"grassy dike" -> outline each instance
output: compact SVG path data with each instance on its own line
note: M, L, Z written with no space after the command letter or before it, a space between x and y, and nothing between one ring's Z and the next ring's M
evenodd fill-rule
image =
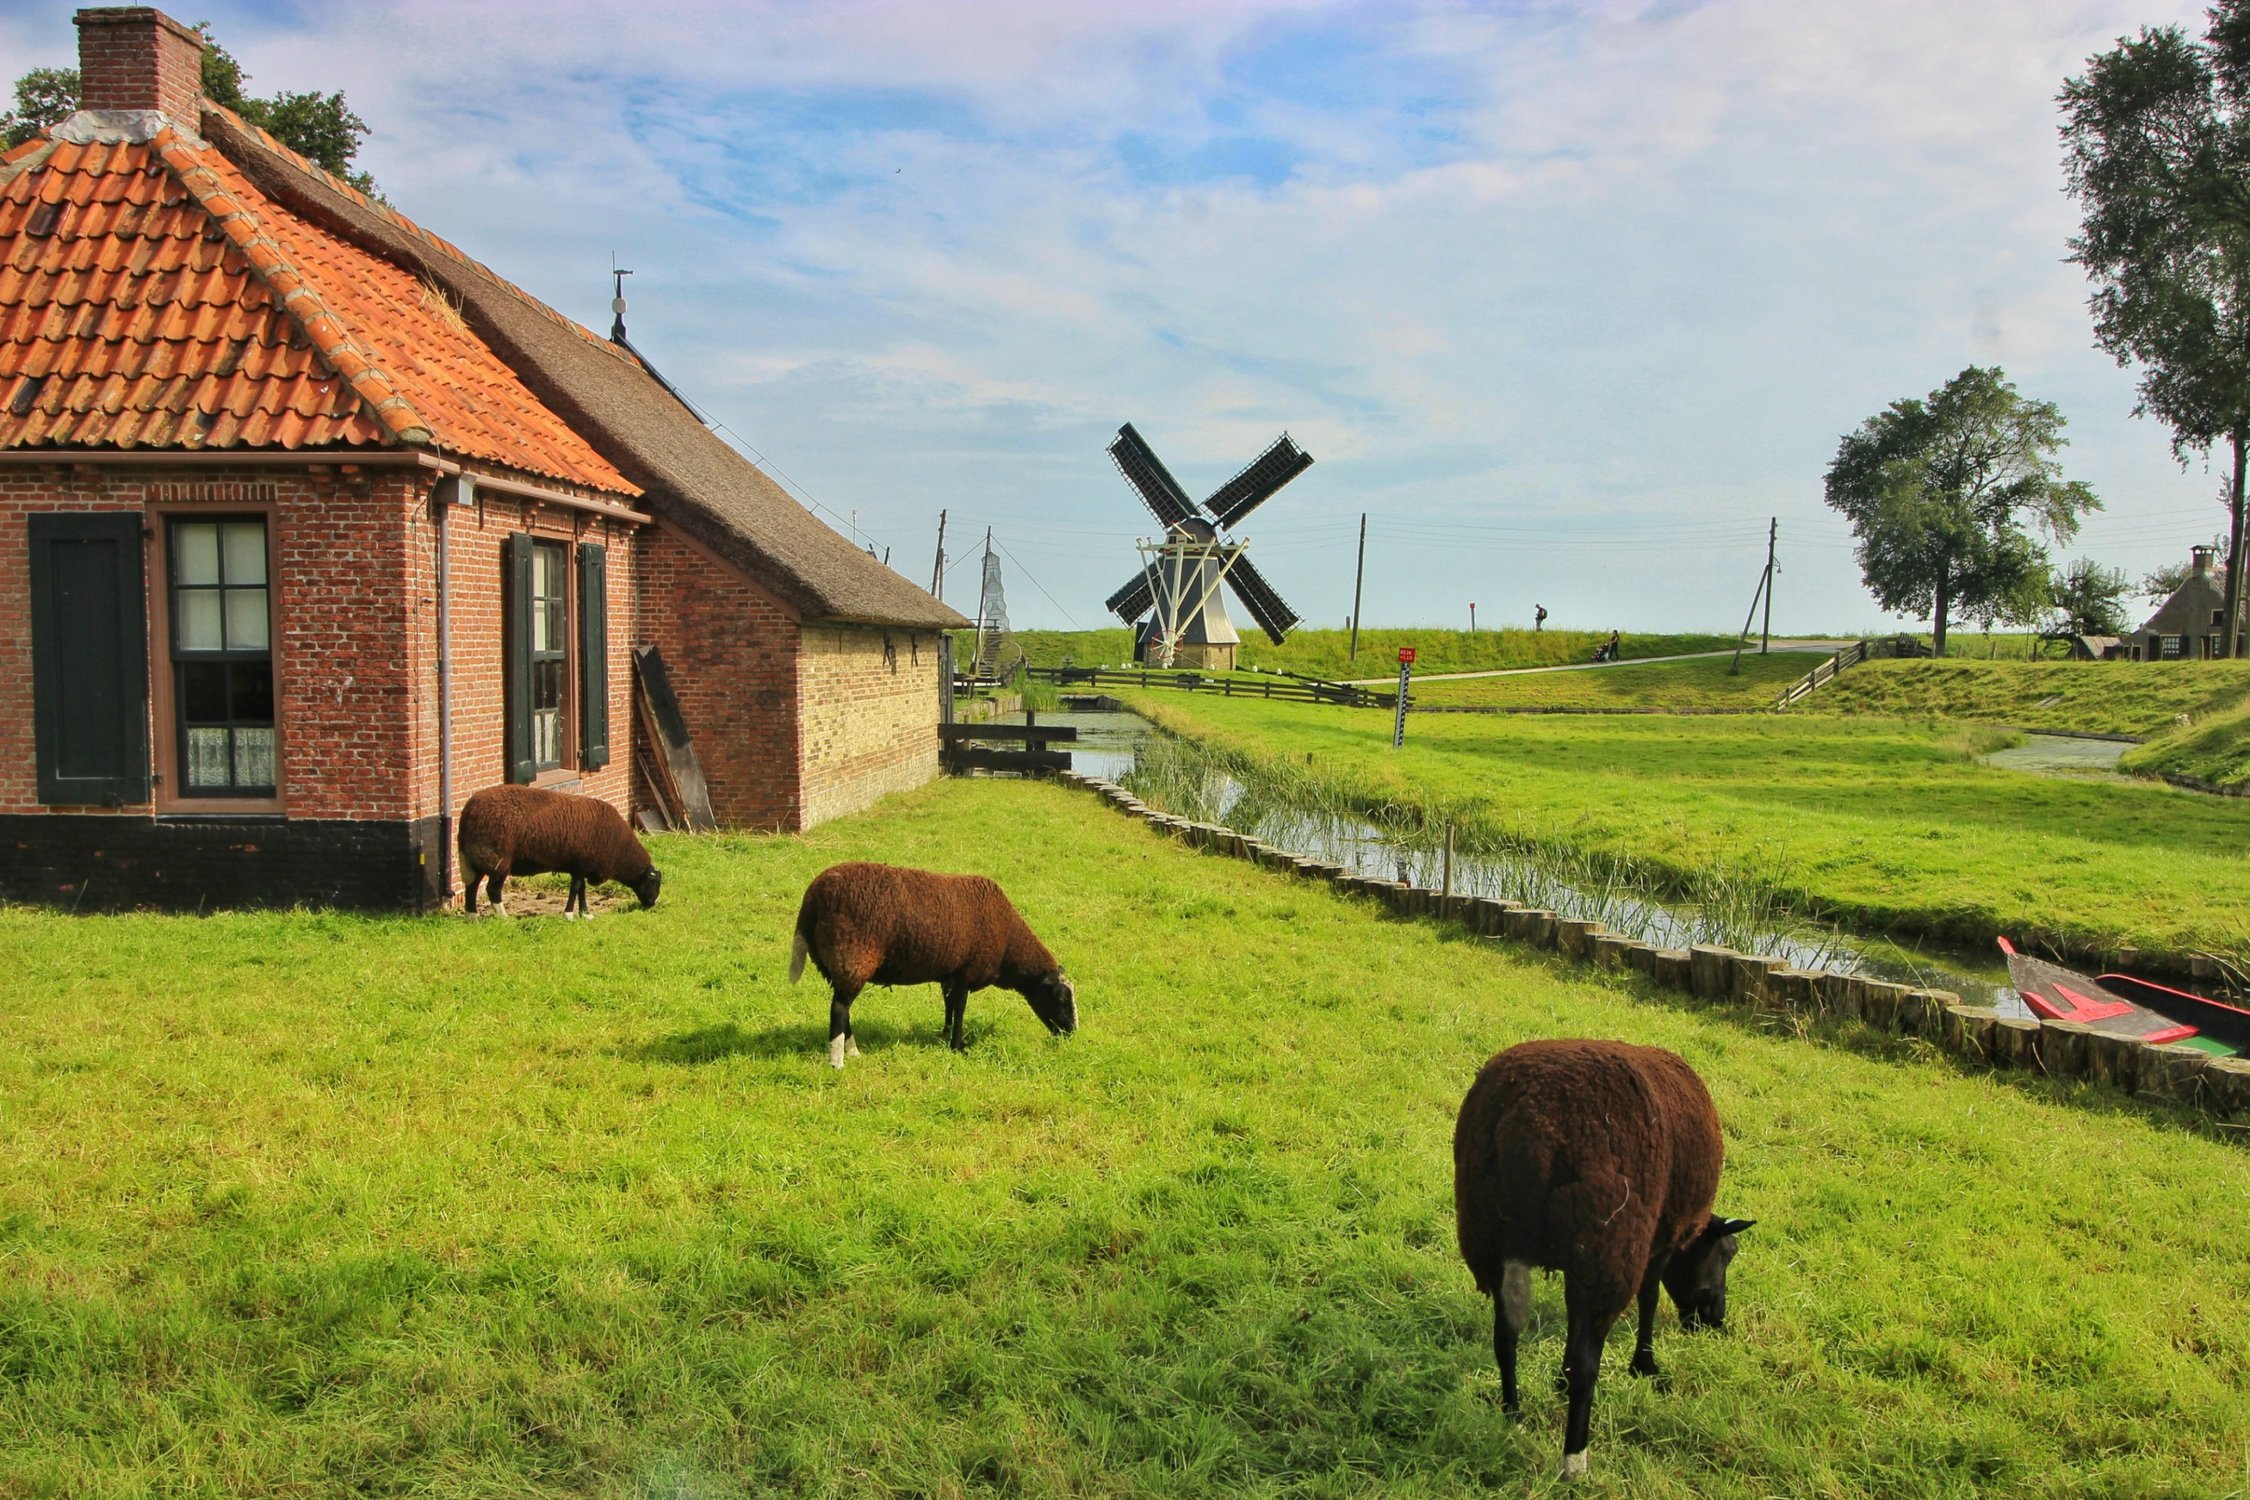
M2224 1495L2250 1483L2250 1156L2178 1115L2040 1081L1966 1074L1910 1043L1792 1035L1438 929L1160 839L1058 786L944 782L800 839L664 840L664 903L583 923L251 914L82 918L0 909L0 1099L0 1493L32 1495L1452 1495L1549 1491L1560 1442L1561 1286L1537 1282L1525 1421L1500 1415L1487 1317L1451 1247L1449 1131L1466 1082L1488 1053L1527 1036L1604 1035L1672 1046L1707 1077L1729 1130L1725 1209L1753 1218L1723 1336L1660 1335L1670 1390L1626 1377L1621 1326L1596 1406L1594 1495ZM998 875L1080 982L1081 1034L1054 1042L1013 995L978 996L964 1057L941 1047L934 991L870 992L857 1019L865 1054L840 1076L824 1067L822 994L785 985L786 935L803 882L831 860L870 856Z
M2096 663L1895 659L1870 661L1847 670L1803 702L1795 713L1815 715L1851 715L2001 724L2022 728L2149 736L2163 734L2208 715L2240 707L2250 695L2250 662L2118 662Z
M2250 842L2250 804L2143 786L2038 777L1977 764L1974 753L1992 746L1974 729L1795 714L1687 718L1427 715L1412 718L1405 750L1391 750L1389 713L1150 692L1132 695L1136 710L1177 731L1317 782L1328 795L1364 806L1400 805L1491 837L1625 860L1693 885L1697 870L1753 871L1799 912L1844 917L1861 930L1984 945L1997 933L2041 936L2071 951L2172 955L2250 951L2250 901L2242 851Z

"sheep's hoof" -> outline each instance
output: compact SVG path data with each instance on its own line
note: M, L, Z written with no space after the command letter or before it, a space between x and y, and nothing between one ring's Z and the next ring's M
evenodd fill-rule
M831 1039L829 1046L829 1062L831 1067L839 1070L843 1068L845 1059L848 1054L846 1048L846 1038L839 1036Z
M1586 1478L1589 1470L1587 1451L1583 1449L1575 1453L1566 1454L1563 1459L1560 1478L1565 1481L1574 1481Z
M856 1057L860 1055L860 1050L857 1045L855 1037L846 1036L845 1055L849 1057Z
M1650 1352L1642 1351L1636 1353L1628 1367L1631 1374L1653 1380L1660 1388L1668 1387L1669 1382Z

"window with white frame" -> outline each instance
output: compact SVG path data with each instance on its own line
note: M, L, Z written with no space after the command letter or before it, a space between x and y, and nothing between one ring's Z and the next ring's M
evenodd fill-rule
M262 517L172 519L167 535L179 796L272 796L276 789L276 736L267 524Z

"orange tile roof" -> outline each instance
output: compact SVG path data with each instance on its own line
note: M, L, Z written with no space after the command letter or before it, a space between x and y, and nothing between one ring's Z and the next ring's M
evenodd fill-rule
M0 158L0 447L244 449L423 445L618 494L641 492L528 390L509 367L469 330L442 290L271 202L217 151L167 129L146 145L51 143Z

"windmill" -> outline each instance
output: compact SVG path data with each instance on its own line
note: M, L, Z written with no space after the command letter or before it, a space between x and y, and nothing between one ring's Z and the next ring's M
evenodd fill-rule
M1300 618L1245 557L1249 539L1229 535L1240 521L1314 462L1286 433L1202 502L1202 514L1129 422L1107 449L1114 463L1166 530L1160 540L1141 539L1142 571L1107 599L1104 605L1129 624L1150 616L1136 633L1136 657L1153 665L1231 669L1239 639L1219 594L1226 583L1276 646Z

